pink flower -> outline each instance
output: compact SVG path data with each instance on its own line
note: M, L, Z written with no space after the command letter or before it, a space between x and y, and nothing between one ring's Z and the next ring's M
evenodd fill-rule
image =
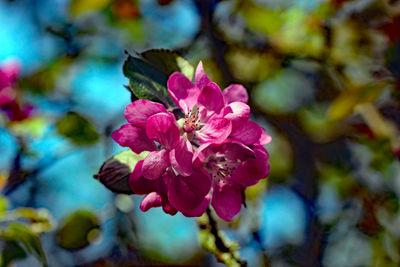
M256 146L252 149L242 143L231 141L221 144L206 144L201 146L196 150L194 162L195 166L199 168L203 167L212 175L212 197L211 204L220 218L229 221L240 211L243 200L243 190L247 187L255 184L261 179L265 178L269 174L268 154L263 146Z
M19 73L20 67L18 63L14 62L9 62L0 67L0 107L4 107L3 106L11 103L16 101L16 91L14 85L15 82Z
M231 121L223 116L223 111L225 107L225 102L224 97L218 85L210 81L203 69L201 61L196 70L195 79L196 85L191 82L186 76L179 72L173 73L169 78L167 84L169 93L176 104L185 113L185 120L182 129L188 134L189 138L194 134L201 143L222 143L229 135L232 129L232 125Z
M18 76L20 71L20 66L18 62L11 61L1 66L0 71L0 107L7 115L10 121L20 121L30 117L33 110L33 106L29 104L23 104L18 101L17 96L17 91L15 85Z
M173 100L184 113L185 118L177 121L174 115L161 104L146 100L138 100L128 105L124 114L128 122L112 134L112 138L122 146L129 147L136 153L151 151L143 160L137 163L129 179L130 188L135 194L145 194L140 207L144 211L156 207L162 207L165 212L173 215L179 211L186 216L199 216L204 213L210 202L219 216L225 220L231 220L240 211L245 188L255 184L269 174L268 154L263 146L271 141L271 137L266 134L265 130L256 123L249 120L251 108L247 105L248 97L246 89L241 85L233 84L222 90L206 76L201 61L196 69L195 85L181 73L175 72L167 79L168 90Z
M147 194L143 200L141 207L144 211L156 206L162 206L167 213L175 213L177 209L188 216L196 216L192 212L200 205L205 203L205 197L210 189L211 183L208 175L202 170L194 169L192 165L193 152L192 146L188 140L180 135L180 131L176 122L173 114L167 111L163 105L146 100L138 100L126 106L125 115L129 123L124 125L113 133L112 138L122 146L129 147L136 153L140 153L143 151L151 151L144 160L137 164L130 178L130 183L132 191L138 194ZM185 192L174 190L179 185ZM142 186L145 186L146 190L141 190ZM173 202L173 207L169 204ZM155 142L159 144L158 148Z

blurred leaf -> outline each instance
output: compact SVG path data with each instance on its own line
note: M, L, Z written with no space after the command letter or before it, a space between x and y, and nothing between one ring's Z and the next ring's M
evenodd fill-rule
M30 221L31 225L29 227L32 232L37 234L51 230L52 228L51 220L52 220L51 214L45 209L22 208L21 208L18 208L10 212L18 218L22 218Z
M6 242L3 249L0 264L1 262L1 267L6 267L15 260L26 258L26 253L24 250L17 242L12 241L10 242Z
M88 245L89 245L92 240L90 240L91 231L95 231L99 229L100 223L97 217L92 212L84 210L78 210L68 217L59 229L56 235L56 240L59 246L65 249L70 250L75 250L83 248Z
M98 141L100 137L92 124L86 118L79 114L75 112L68 112L65 117L56 122L56 126L58 133L63 136L67 138L75 144L78 145L89 145L94 143Z
M17 136L31 136L35 138L39 138L43 135L46 125L46 120L44 117L36 116L21 121L13 122L10 126L11 129L13 133Z
M123 67L123 72L125 76L129 79L130 84L130 88L133 93L137 98L142 99L148 99L154 101L161 102L169 106L173 104L173 102L169 95L166 87L167 85L168 75L164 72L160 70L146 62L138 58L133 57L128 55Z
M190 80L192 80L194 72L194 68L187 59L181 56L177 53L169 50L161 49L152 49L139 54L145 61L150 63L155 66L159 69L167 74L168 76L174 72L178 71L182 73Z
M276 32L280 30L280 29L284 23L284 19L282 16L282 12L278 10L267 9L255 4L251 1L241 1L242 3L240 7L240 11L246 21L249 28L257 32L262 33L269 35Z
M7 199L5 197L1 196L0 197L0 219L1 221L1 217L5 214L8 204L7 206Z
M18 81L20 88L28 90L33 93L38 94L43 94L54 89L55 87L57 78L60 73L65 73L67 67L74 61L69 57L61 57L46 65L41 69L32 75L27 77L24 77Z
M77 15L84 13L88 11L98 11L103 9L112 1L110 0L71 0L69 9L71 14L76 16Z
M238 48L230 49L226 54L226 60L233 75L236 78L243 81L255 82L264 80L279 70L281 66L282 59L271 53L260 51L248 49ZM244 61L247 64L243 64Z
M376 81L378 82L368 84L364 86L360 87L352 88L348 88L337 97L332 103L328 111L328 115L330 120L341 120L352 114L359 103L360 104L369 103L375 101L382 91L388 84L384 81Z
M340 124L337 122L332 122L329 118L327 113L328 107L326 104L320 103L316 103L299 111L298 116L300 120L301 125L304 130L314 141L321 142L327 142L333 139L339 135L343 133L343 129L341 132Z
M95 175L95 178L99 180L106 187L113 192L118 193L132 194L133 193L130 188L128 183L129 177L135 166L137 162L145 158L149 152L145 151L139 154L134 153L130 150L126 150L114 156L106 161L101 167L98 174Z
M47 261L38 236L33 233L30 229L23 225L18 223L12 223L4 230L0 232L0 237L7 241L16 241L21 242L24 246L28 253L32 253L34 255L40 260L43 265L47 266Z

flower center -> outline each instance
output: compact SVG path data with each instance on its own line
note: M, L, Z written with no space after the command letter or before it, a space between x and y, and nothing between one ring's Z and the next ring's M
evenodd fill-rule
M218 181L220 181L221 180L225 182L227 178L231 177L234 171L240 163L241 162L235 162L231 160L229 160L223 156L219 156L217 155L215 156L211 156L208 160L205 165L206 169L212 174L212 178Z
M184 131L189 133L200 128L200 121L198 109L196 104L192 110L191 110L186 114L185 115L185 121L183 127L183 129Z

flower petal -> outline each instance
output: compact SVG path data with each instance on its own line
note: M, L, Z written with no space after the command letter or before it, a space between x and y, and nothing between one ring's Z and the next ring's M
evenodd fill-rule
M265 129L262 128L262 133L258 143L257 144L257 145L261 145L262 146L267 144L271 142L272 141L272 137L266 134Z
M137 162L134 169L129 178L129 185L132 191L137 194L147 194L151 192L158 191L159 191L159 187L160 181L156 180L150 180L144 177L143 174L142 169L144 160L140 160L142 161Z
M253 185L257 183L261 179L265 178L268 174L270 170L270 166L268 162L269 156L267 152L264 147L260 146L254 149L255 153L255 158L251 158L246 161L233 172L232 179L236 182L245 187Z
M248 95L247 91L245 87L239 84L232 84L223 90L223 95L227 104L234 102L240 102L247 103L248 101Z
M182 176L180 175L176 176L173 172L169 172L169 179L167 184L168 188L168 199L172 206L178 210L184 213L188 213L197 207L203 202L205 195L207 195L209 191L211 186L211 182L210 177L206 172L200 169L193 170L192 176Z
M217 84L210 82L203 89L198 97L197 102L197 103L200 109L201 107L200 113L202 116L202 109L206 111L205 117L201 118L202 121L206 121L209 118L215 114L219 114L222 109L224 108L225 104L223 96L221 91Z
M191 143L187 140L185 138L181 137L179 141L176 145L174 149L171 150L169 155L170 157L171 166L180 174L184 176L188 176L192 174L193 170L192 166L193 152Z
M196 69L195 76L195 82L197 87L201 90L209 83L211 82L207 75L206 74L204 70L202 62L200 61Z
M128 147L136 153L140 153L143 151L152 151L157 148L153 141L150 140L146 135L145 130L134 126L130 124L124 124L121 128L117 130L112 133L112 139L120 145L124 147Z
M144 128L146 127L146 123L149 117L155 114L162 112L167 112L166 108L161 104L147 100L141 99L140 99L133 102L126 107L124 114L128 122L130 122L132 125Z
M229 119L232 123L232 128L233 130L238 128L248 121L248 120L250 116L250 108L247 104L240 102L233 102L224 108L224 112L223 114L225 118Z
M174 72L169 78L167 82L168 91L175 103L186 113L190 111L196 103L198 96L200 93L200 89L195 86L186 76L179 72Z
M159 113L151 116L148 120L146 125L146 129L147 137L156 141L166 148L168 149L172 148L179 139L180 132L175 120L174 115L167 113Z
M224 142L226 139L230 134L232 129L232 125L230 121L229 120L224 118L216 117L208 121L204 127L200 130L196 132L196 134L198 138L201 143L216 143L216 144Z
M164 203L163 201L162 206L162 207L165 213L172 215L175 215L178 211L172 206L167 202Z
M241 126L243 127L240 127L231 132L231 137L234 139L247 145L252 145L257 144L259 143L262 136L263 130L257 123L250 121L248 121Z
M143 199L140 206L140 209L145 212L146 211L147 211L151 208L156 207L160 207L162 204L162 199L160 195L156 192L152 192L148 194L143 198Z
M202 215L206 210L209 205L210 201L210 196L208 193L204 198L203 200L198 206L191 210L186 212L181 212L187 217L198 217Z
M220 218L227 221L231 221L236 214L240 212L241 208L242 200L241 188L237 185L231 184L226 184L221 181L213 185L212 197L212 201L211 203L215 211Z
M160 178L163 173L170 164L169 161L168 151L164 149L159 151L154 151L150 153L145 157L142 168L142 172L144 177L152 180Z

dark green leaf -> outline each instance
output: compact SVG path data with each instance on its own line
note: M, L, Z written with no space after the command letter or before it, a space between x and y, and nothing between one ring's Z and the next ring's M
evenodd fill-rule
M191 80L192 80L194 72L194 67L190 63L190 62L183 57L177 53L169 50L161 49L152 49L139 54L145 61L150 63L155 66L156 66L162 71L168 75L168 76L174 72L180 72L182 73Z
M26 253L22 247L16 242L12 241L7 241L2 252L1 265L1 267L6 267L15 260L22 259L26 257Z
M65 117L61 119L56 123L56 127L59 134L67 138L75 144L78 145L87 145L92 144L98 141L100 136L96 131L94 127L86 118L79 114L74 112L68 112Z
M96 180L97 179L113 192L118 193L132 194L133 193L130 188L128 183L129 177L135 166L137 162L143 159L150 152L143 152L139 154L134 153L130 150L126 150L116 155L109 159L104 163L100 169L98 174L95 175Z
M154 101L162 102L166 105L172 105L172 99L170 99L166 86L167 86L168 75L140 59L129 55L125 62L123 68L124 75L129 79L130 87L131 90L136 97L140 99L146 99Z
M167 82L168 78L172 73L177 71L181 72L190 79L192 79L194 71L194 67L183 57L176 53L168 50L151 50L138 54L138 57L133 57L129 55L124 64L123 69L124 75L129 79L131 92L139 99L147 99L163 103L167 106L175 106L167 90Z
M65 249L70 250L75 250L83 248L90 244L92 238L91 233L98 231L100 224L98 218L92 212L84 210L78 210L68 217L62 225L58 231L56 236L56 240L59 246Z
M28 253L31 253L37 257L41 261L43 265L47 265L46 257L42 248L39 237L33 233L30 229L23 225L18 223L14 223L9 225L7 229L3 231L0 235L4 240L12 242L13 241L22 243Z

